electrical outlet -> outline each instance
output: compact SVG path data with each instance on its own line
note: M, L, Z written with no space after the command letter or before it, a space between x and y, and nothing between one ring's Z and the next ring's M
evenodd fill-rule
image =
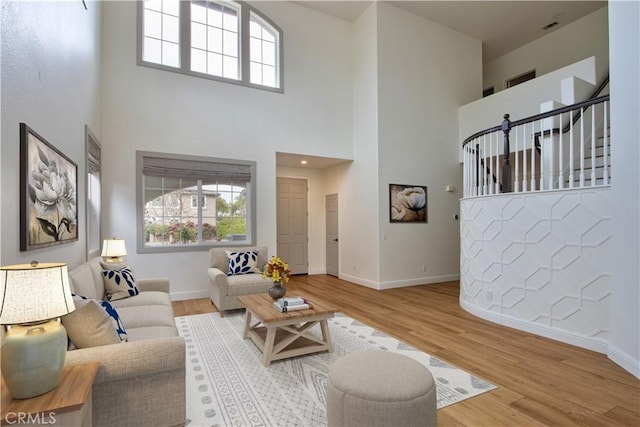
M422 272L426 272L426 265L423 264L421 268L422 268Z
M485 293L486 300L491 301L493 300L493 291L491 290L486 290Z

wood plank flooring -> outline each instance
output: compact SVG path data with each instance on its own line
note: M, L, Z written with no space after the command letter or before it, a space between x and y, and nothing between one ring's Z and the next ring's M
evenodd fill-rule
M438 411L438 425L446 426L640 426L640 381L612 362L604 355L485 321L465 312L459 305L459 282L453 282L377 291L326 275L294 276L287 286L288 295L305 295L311 300L321 298L340 307L343 313L411 345L498 385L498 389L450 406ZM208 298L173 302L176 316L217 311Z

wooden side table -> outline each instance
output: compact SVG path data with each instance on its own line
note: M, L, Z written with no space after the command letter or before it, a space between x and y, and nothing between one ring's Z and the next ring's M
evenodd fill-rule
M1 425L40 426L44 424L53 424L61 426L75 426L90 427L92 423L92 386L101 363L96 362L84 364L64 366L61 381L55 389L45 394L28 399L13 399L10 395L3 378L1 385Z

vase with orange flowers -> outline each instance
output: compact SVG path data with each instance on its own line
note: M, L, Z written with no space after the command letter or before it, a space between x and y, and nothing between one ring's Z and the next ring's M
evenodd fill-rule
M284 297L286 290L284 284L289 281L290 271L287 263L277 256L273 256L266 265L263 273L263 277L268 278L273 282L273 286L268 291L270 296L275 300Z

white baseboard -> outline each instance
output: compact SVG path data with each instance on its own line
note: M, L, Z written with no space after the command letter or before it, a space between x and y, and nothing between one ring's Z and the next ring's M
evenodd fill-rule
M459 274L426 277L386 282L377 282L359 277L341 273L339 276L340 279L362 285L377 290L381 290L429 284L459 280Z
M395 281L381 282L378 289L384 290L385 289L389 289L405 287L428 284L447 282L452 281L459 280L460 276L459 274L452 274L450 275L434 276L403 280Z
M309 269L308 274L309 275L313 275L326 274L326 270L323 268L317 268L313 269Z
M529 322L516 318L484 310L460 300L461 307L468 312L480 318L502 325L510 327L572 345L605 354L607 354L608 343L604 340L597 338L574 334L568 331Z
M367 287L378 290L378 283L370 280L342 273L341 274L340 272L338 277L342 280L348 281L354 283Z
M615 363L636 377L640 379L640 360L635 359L630 355L626 353L617 347L612 345L609 345L607 356Z

